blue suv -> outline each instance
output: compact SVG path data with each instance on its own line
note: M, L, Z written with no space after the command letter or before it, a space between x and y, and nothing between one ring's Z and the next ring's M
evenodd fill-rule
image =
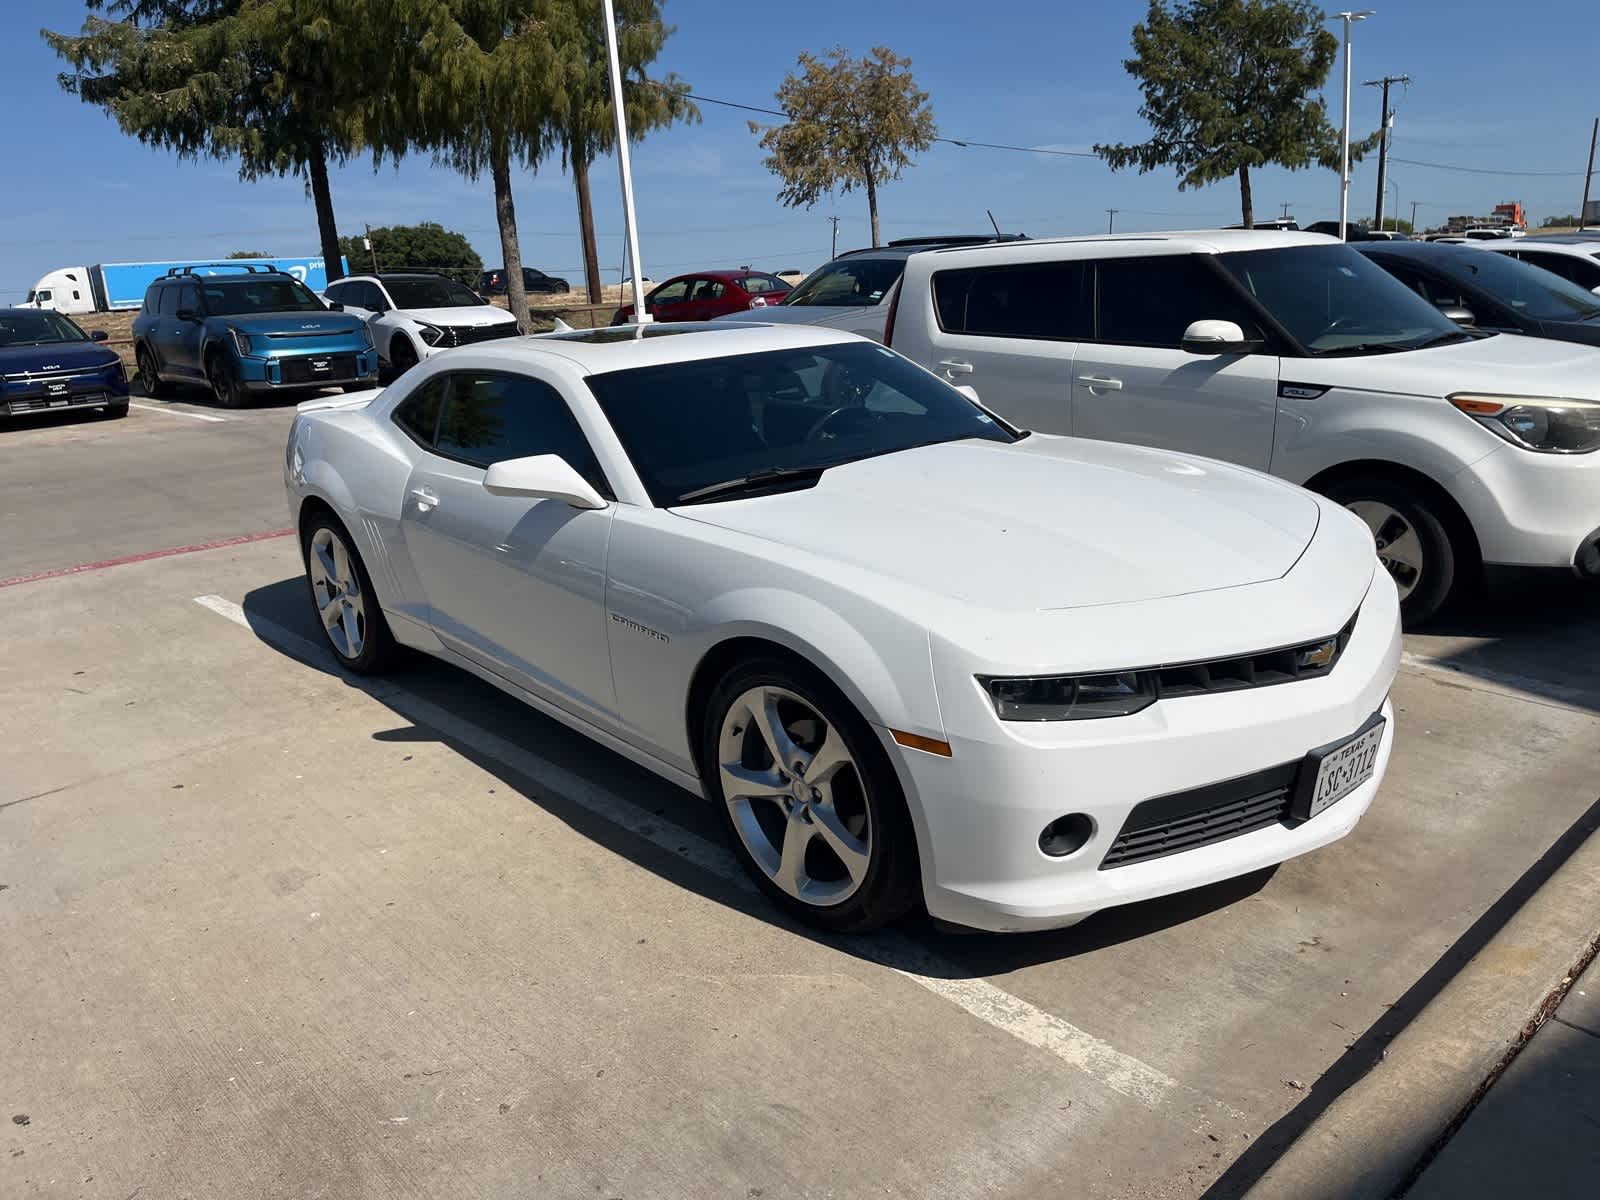
M114 418L128 415L129 387L119 355L99 343L107 338L101 330L88 335L67 317L43 308L0 308L0 415L20 415L78 408L95 408Z
M325 303L292 275L256 266L223 263L176 267L150 285L133 327L139 381L149 395L164 396L172 383L208 384L221 405L238 408L253 394L342 386L349 391L377 386L378 358L364 320Z

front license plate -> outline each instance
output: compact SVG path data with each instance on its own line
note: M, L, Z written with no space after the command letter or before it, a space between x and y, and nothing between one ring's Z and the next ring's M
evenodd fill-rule
M1382 716L1375 714L1357 733L1346 739L1309 752L1303 766L1294 811L1301 820L1309 820L1369 780L1374 772L1386 722Z

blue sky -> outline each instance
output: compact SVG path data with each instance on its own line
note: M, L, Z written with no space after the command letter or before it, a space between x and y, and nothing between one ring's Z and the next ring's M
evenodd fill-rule
M665 11L678 28L661 62L707 96L765 105L799 51L841 44L858 53L879 42L909 56L944 136L1084 151L1097 141L1141 139L1136 83L1120 67L1144 2L1035 0L820 0L731 3L726 0L667 0ZM64 265L218 256L239 248L289 255L316 252L315 218L301 184L293 179L244 183L228 161L183 162L124 137L101 112L62 92L54 81L61 64L37 36L39 28L76 29L85 14L81 0L5 0L0 27L0 112L4 112L9 215L0 226L0 298L18 298L45 270ZM1377 0L1378 14L1356 28L1353 129L1376 128L1380 96L1360 80L1408 72L1415 84L1397 95L1394 157L1492 171L1560 171L1561 176L1511 177L1391 163L1403 214L1416 199L1422 224L1519 198L1535 218L1577 210L1591 118L1600 110L1594 95L1592 38L1560 36L1571 5L1528 0L1515 7L1516 26L1541 36L1508 36L1505 6L1472 0L1447 5ZM842 248L869 242L865 200L858 192L808 211L784 209L741 113L707 105L702 123L656 134L636 149L634 161L645 268L656 279L701 265L809 269L827 258L834 212ZM991 207L1004 228L1038 235L1101 231L1113 206L1118 231L1212 225L1239 219L1236 183L1179 193L1171 172L1112 173L1097 161L937 145L880 195L885 237L983 230ZM431 219L467 233L488 264L500 259L489 184L465 179L420 157L376 172L366 160L349 163L334 176L334 202L341 229ZM575 279L580 275L575 202L557 161L516 177L516 200L525 262ZM1337 174L1273 170L1256 176L1257 215L1277 213L1285 201L1302 221L1337 215ZM593 175L606 279L618 279L621 222L613 162L606 160ZM1371 214L1376 170L1370 161L1355 168L1351 215ZM1329 97L1337 121L1339 76L1336 68Z

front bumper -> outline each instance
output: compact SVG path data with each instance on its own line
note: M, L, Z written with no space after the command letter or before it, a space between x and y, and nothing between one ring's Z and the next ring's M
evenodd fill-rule
M1541 454L1504 444L1454 477L1449 486L1473 526L1486 565L1575 568L1584 552L1600 535L1600 451L1575 456Z
M1162 896L1248 873L1323 846L1347 834L1372 802L1384 775L1394 739L1393 713L1386 697L1398 670L1401 649L1397 599L1392 583L1380 572L1363 602L1353 635L1336 667L1325 677L1245 690L1162 701L1134 716L1096 721L1036 723L1001 722L975 681L939 677L940 700L954 755L942 758L890 746L911 782L922 860L924 895L931 916L951 923L995 932L1068 926L1103 908ZM1309 751L1353 734L1377 711L1388 719L1371 780L1299 826L1277 823L1153 860L1103 868L1102 861L1134 807L1143 801L1301 761ZM1039 834L1048 823L1070 813L1086 814L1095 830L1080 850L1053 859L1039 848Z
M7 384L0 392L0 415L22 416L89 408L125 406L129 398L129 386L125 371L119 368L114 371L90 375L86 374L52 384L31 383L24 385Z
M237 359L240 381L249 392L293 391L362 383L377 385L379 356L375 348L356 352L346 350L315 354L280 355L269 358L241 357Z

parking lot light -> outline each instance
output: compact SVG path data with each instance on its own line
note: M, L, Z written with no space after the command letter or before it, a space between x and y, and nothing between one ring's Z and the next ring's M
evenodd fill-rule
M1336 16L1343 21L1344 84L1343 91L1343 115L1341 139L1341 182L1339 212L1339 236L1341 241L1346 238L1350 173L1349 127L1350 123L1351 67L1351 22L1363 20L1374 14L1375 10L1340 11Z

